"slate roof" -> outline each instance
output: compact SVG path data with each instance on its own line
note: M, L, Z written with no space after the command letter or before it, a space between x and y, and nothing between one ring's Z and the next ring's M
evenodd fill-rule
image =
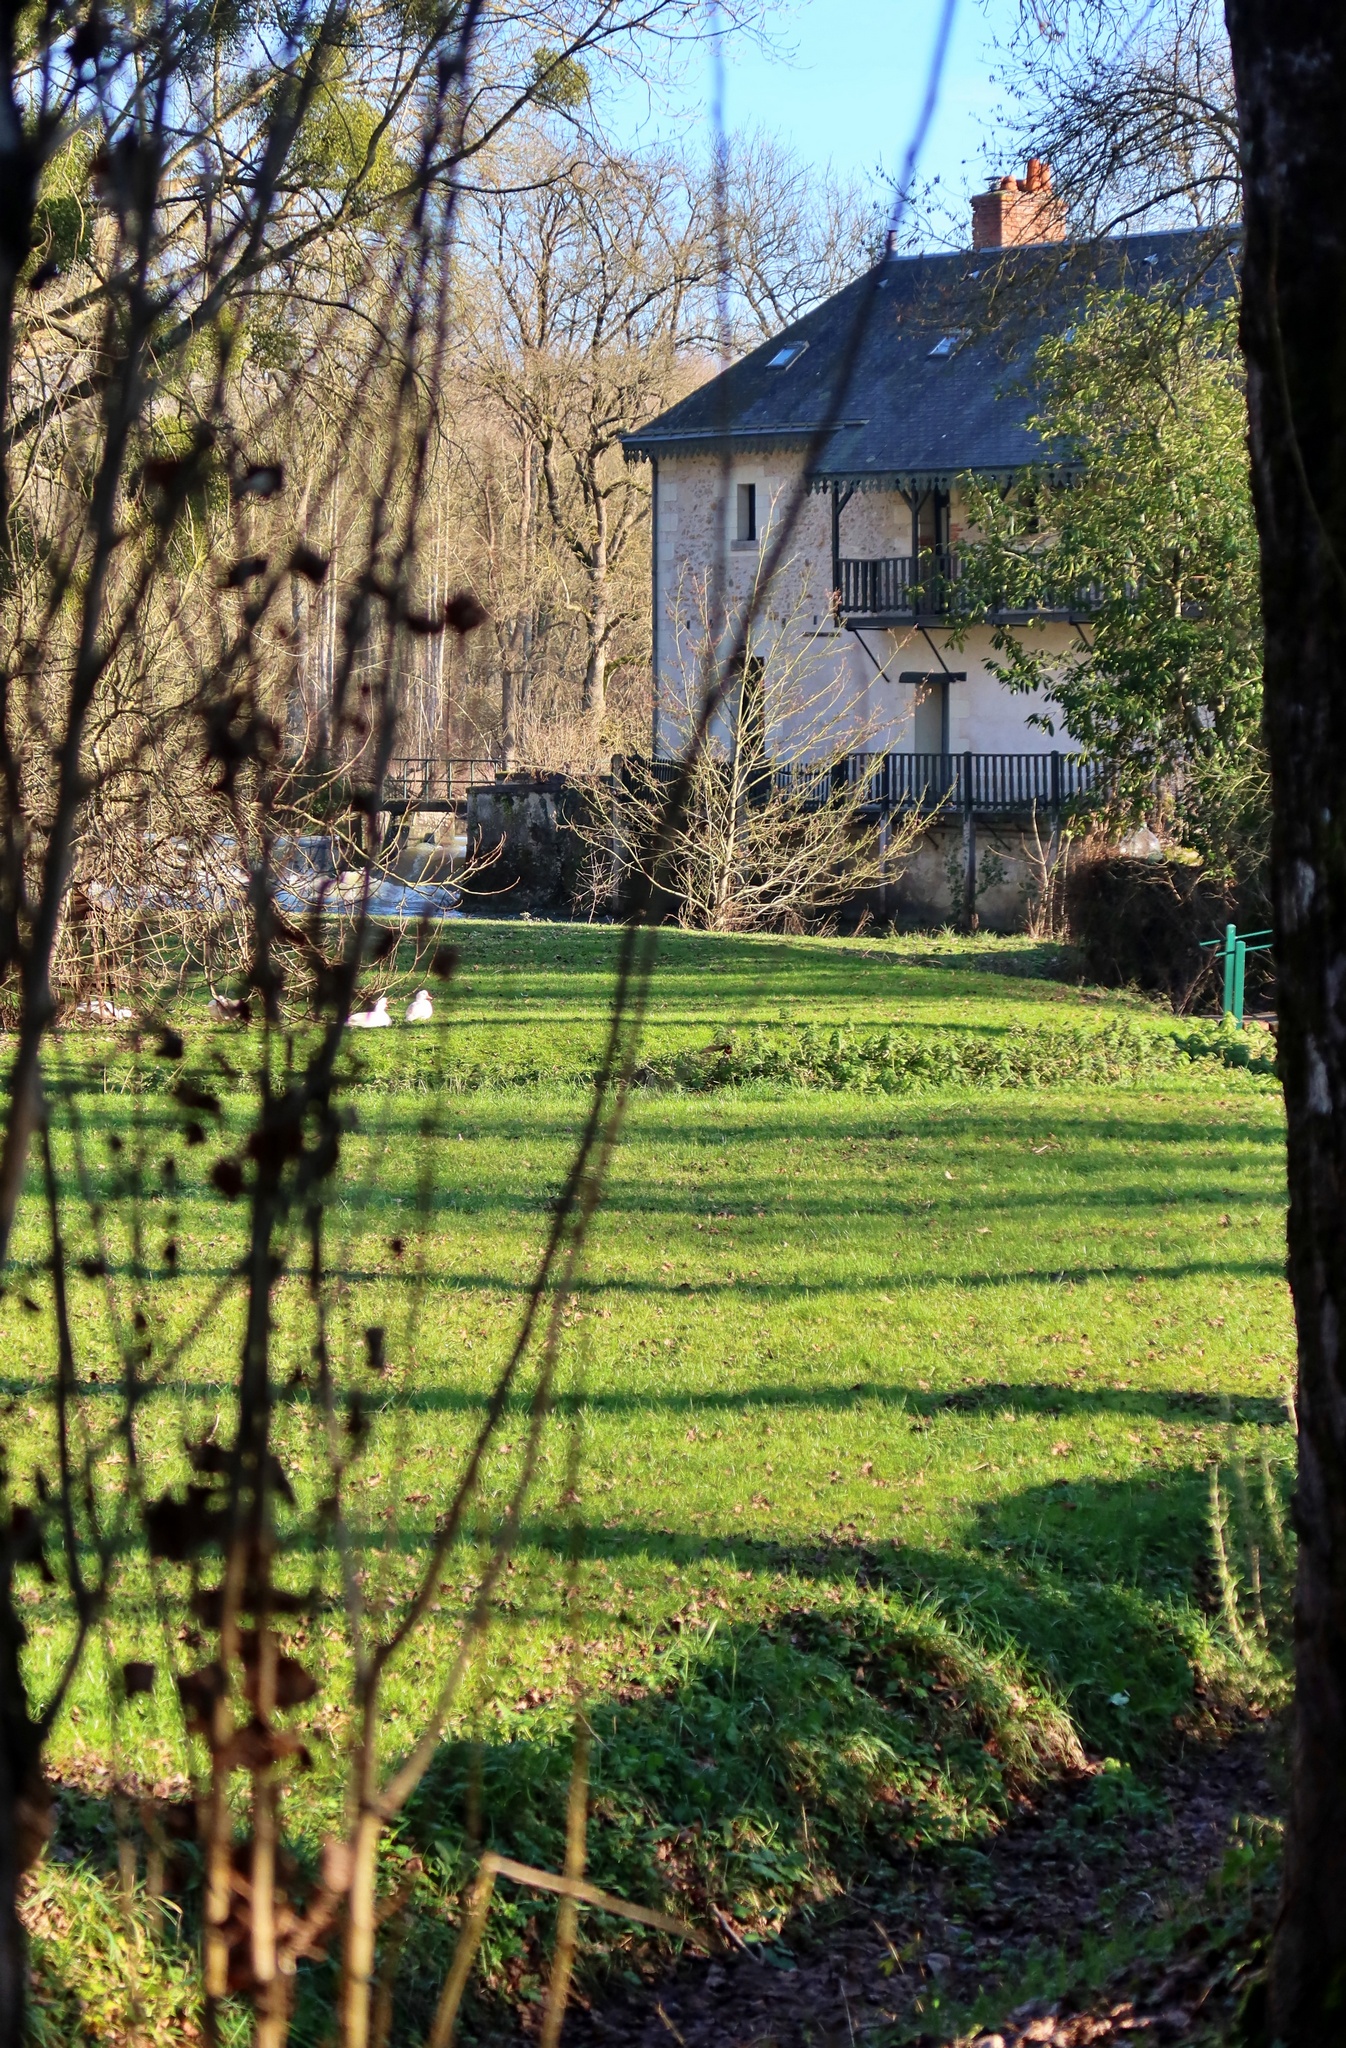
M809 470L814 484L851 483L863 488L944 487L960 472L1009 473L1053 459L1026 423L1037 407L1030 374L1034 351L1046 334L1066 327L1093 289L1172 289L1204 297L1226 297L1236 288L1230 243L1190 229L1001 251L889 258L623 441L628 459L731 448L745 452L804 444L834 417ZM844 399L834 402L839 371L866 308L867 324ZM783 348L804 345L787 367L770 367Z

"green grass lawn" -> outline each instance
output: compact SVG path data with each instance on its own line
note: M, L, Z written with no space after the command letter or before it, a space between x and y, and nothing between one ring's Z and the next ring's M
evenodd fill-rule
M399 1841L425 1863L398 2024L420 2039L464 1872L470 1809L500 1848L554 1867L561 1857L574 1680L580 1676L596 1730L589 1856L598 1883L697 1917L712 1900L762 1940L913 1847L982 1841L1084 1749L1118 1761L1121 1806L1172 1748L1277 1695L1292 1328L1283 1270L1283 1120L1274 1080L1208 1060L1170 1059L1174 1023L1150 1004L1041 979L1051 951L1018 942L731 940L670 934L658 980L650 1050L681 1056L729 1032L801 1025L918 1032L924 1041L1125 1025L1163 1050L1131 1080L1060 1086L656 1086L638 1091L567 1321L564 1387L493 1639ZM405 1591L507 1347L584 1106L573 1085L595 1056L615 935L609 928L464 923L460 975L434 1028L369 1036L331 1227L343 1370L360 1380L366 1327L386 1325L391 1369L367 1386L377 1415L354 1489L370 1611ZM245 1221L205 1183L217 1145L180 1152L161 1063L73 1033L61 1058L82 1086L58 1139L80 1253L94 1243L76 1188L76 1119L91 1192L117 1217L138 1155L154 1191L142 1206L151 1264L172 1232L179 1272L150 1291L160 1349L221 1289L222 1299L146 1414L146 1489L181 1483L184 1435L224 1425L240 1307L229 1280ZM156 1694L117 1711L104 1654L90 1658L57 1734L55 1765L95 1788L100 1764L168 1781L189 1762L141 1569L128 1552L109 1653L158 1661ZM16 1282L1 1302L11 1469L24 1473L50 1438L48 1278L36 1203L19 1238ZM523 1437L513 1413L490 1464L480 1529L453 1561L425 1631L393 1673L382 1730L390 1762L409 1742L456 1632ZM335 1603L296 1628L293 1646L324 1679L306 1719L315 1765L291 1793L291 1824L310 1849L340 1810L345 1628ZM98 1812L71 1795L62 1824L82 1858L58 1875L47 1948L52 2040L69 2024L62 1932L97 1865ZM501 1898L485 1960L495 1996L528 1998L545 1948L535 1899ZM89 1417L110 1411L115 1357L100 1280L72 1280ZM300 1385L283 1402L279 1442L303 1509L324 1486L310 1397ZM1271 1641L1265 1646L1250 1596L1222 1579L1212 1538L1212 1472L1229 1513L1224 1549L1236 1577L1256 1544ZM277 1367L303 1367L309 1338L300 1278L278 1288ZM67 1625L34 1584L29 1659L36 1677L55 1667ZM248 1039L202 1026L189 1030L188 1065L242 1064ZM189 1993L163 1973L144 1994L167 2027ZM592 1919L589 1949L631 1947L630 1930ZM247 1128L241 1078L223 1104L226 1129ZM578 1603L566 1598L575 1523L583 1530ZM181 1168L175 1193L151 1169L171 1147ZM287 1572L307 1585L314 1559L297 1546ZM572 1432L579 1432L578 1501L570 1498ZM115 1286L130 1300L113 1220Z
M788 938L665 932L648 1017L644 1052L655 1063L698 1051L730 1027L738 1032L805 1026L999 1038L1010 1032L1067 1028L1105 1018L1172 1030L1171 1014L1147 996L1088 988L1050 977L1067 959L1059 945L984 934L972 942L949 936L830 938ZM419 1034L412 1073L433 1059L436 1075L500 1085L540 1079L587 1079L602 1050L620 932L613 926L474 918L455 923L447 932L462 956L449 1001L440 1002L434 1052ZM394 1017L425 976L407 947L369 977L367 995L389 992ZM204 993L192 993L168 1005L177 1021L203 1022ZM359 1041L366 1058L377 1059L388 1042L373 1034Z

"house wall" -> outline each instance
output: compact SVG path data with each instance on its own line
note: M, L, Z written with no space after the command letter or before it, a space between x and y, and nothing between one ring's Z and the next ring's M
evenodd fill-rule
M902 672L935 673L943 664L967 677L948 686L949 751L1034 753L1074 744L1057 716L1051 733L1029 722L1034 714L1053 717L1049 701L1008 691L991 671L992 637L989 628L972 628L958 648L947 628L841 631L831 626L831 503L827 494L806 497L792 542L760 617L755 648L766 657L782 725L772 750L822 754L850 749L916 752L917 688L897 680ZM800 457L792 452L737 457L725 477L715 455L661 455L654 562L657 612L656 745L662 755L678 753L701 688L709 591L717 562L722 560L729 604L742 608L750 602L765 550L800 481ZM910 554L912 514L897 491L855 492L842 514L842 553L853 558ZM733 525L739 483L757 485L758 539L747 546L734 542ZM1052 623L1040 629L1040 645L1063 654L1078 638L1068 625ZM951 510L951 536L956 542L965 525L956 498Z
M874 915L924 927L963 922L969 908L965 903L966 846L960 821L932 824L906 853L884 896L872 891L868 904ZM975 841L976 887L973 907L980 928L1006 933L1025 930L1043 883L1044 844L1048 831L1045 819L1038 834L1023 826L977 823Z

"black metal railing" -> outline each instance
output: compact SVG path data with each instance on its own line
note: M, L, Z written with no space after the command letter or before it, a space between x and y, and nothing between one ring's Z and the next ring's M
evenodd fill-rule
M955 550L931 550L912 556L869 558L838 558L834 568L840 618L871 617L1028 616L1045 613L1073 616L1096 612L1102 601L1102 591L1091 583L1058 588L1044 580L1032 590L974 591L965 582L962 559Z
M1101 791L1105 778L1102 765L1072 753L979 753L967 751L955 754L854 752L832 760L771 763L752 782L748 800L760 800L767 790L807 808L819 808L837 795L873 814L915 811L930 815L940 812L1022 816L1057 812ZM681 770L676 760L627 763L627 773L641 772L660 784L673 781Z
M1099 763L1056 750L1044 753L980 753L968 751L956 754L858 754L847 757L850 781L865 783L861 801L865 808L884 811L949 809L986 815L1058 810L1100 790L1104 775Z
M393 803L448 801L461 794L473 783L493 781L501 771L491 759L462 757L421 757L405 756L391 758L385 773L382 792L385 801Z

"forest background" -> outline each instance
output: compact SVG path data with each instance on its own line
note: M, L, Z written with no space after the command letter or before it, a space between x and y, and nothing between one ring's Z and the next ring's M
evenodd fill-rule
M463 757L580 773L606 767L612 753L647 751L650 719L649 473L625 462L620 438L864 269L874 246L878 210L860 182L822 173L778 137L763 132L730 138L720 158L701 141L628 149L604 132L586 63L541 44L532 57L538 81L530 107L475 162L462 196L449 354L426 504L430 610L460 584L476 592L488 615L484 632L456 648L427 640L420 672L407 692L398 749L411 758ZM332 582L299 622L301 683L291 713L316 737L329 694L342 579L340 492L330 499ZM349 174L375 115L357 98L334 99L330 150ZM305 438L313 464L326 462L338 423L317 416ZM356 449L340 488L358 502L367 487Z

